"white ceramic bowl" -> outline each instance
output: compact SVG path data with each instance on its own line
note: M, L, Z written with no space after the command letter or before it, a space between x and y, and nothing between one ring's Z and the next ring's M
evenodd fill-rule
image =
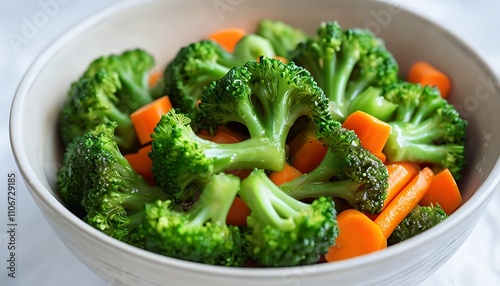
M42 53L24 77L15 97L12 108L10 125L11 143L16 161L31 195L63 243L92 270L109 283L116 285L333 285L414 285L426 278L446 261L460 246L471 232L489 201L500 180L498 158L500 151L500 131L494 122L500 122L500 97L498 89L488 81L493 73L483 59L464 43L437 25L399 7L382 2L361 0L329 1L324 0L296 1L255 1L225 0L203 1L186 0L182 1L138 1L124 2L86 20L60 38ZM55 174L61 163L62 150L56 139L56 116L71 82L81 74L91 60L99 56L137 47L143 48L154 54L161 68L175 54L180 46L196 40L221 27L236 26L251 29L259 18L281 19L312 34L322 20L338 20L343 27L369 27L382 38L396 57L404 75L411 63L417 60L428 60L453 78L453 88L450 99L468 121L468 165L466 174L460 184L464 200L463 205L444 222L421 235L379 252L335 263L278 269L236 269L198 264L165 257L130 246L105 235L74 216L62 205L56 193Z

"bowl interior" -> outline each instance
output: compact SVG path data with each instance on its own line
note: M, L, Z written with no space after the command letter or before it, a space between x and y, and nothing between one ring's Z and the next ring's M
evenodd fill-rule
M11 141L16 160L28 186L38 204L56 210L59 215L70 217L70 213L63 208L56 192L55 174L61 164L63 151L57 140L56 125L57 114L71 83L83 72L91 60L99 56L139 47L151 52L155 56L159 70L163 68L181 46L202 38L218 28L236 26L252 30L259 19L268 18L283 20L313 34L322 20L336 20L344 27L365 27L371 29L384 40L399 62L402 76L406 73L410 65L417 60L428 60L453 78L453 85L450 100L469 122L467 130L468 165L464 177L459 183L464 199L464 205L479 205L492 195L492 187L496 185L497 159L500 153L500 145L493 143L500 141L500 133L494 122L500 122L500 97L490 70L481 57L455 37L434 24L397 6L375 1L247 1L129 1L105 11L74 28L49 47L33 65L20 86L13 105L11 117ZM462 207L456 212L456 216L474 211ZM444 224L459 224L454 214Z

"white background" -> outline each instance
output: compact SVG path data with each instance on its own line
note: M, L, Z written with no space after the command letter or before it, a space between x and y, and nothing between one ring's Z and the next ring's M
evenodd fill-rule
M8 137L8 119L10 105L17 86L30 64L42 50L62 33L82 19L120 1L116 0L85 1L81 0L0 0L0 162L0 175L1 179L0 192L0 285L30 285L49 286L70 285L74 286L87 285L106 285L92 273L65 248L44 219L24 187L12 157ZM442 24L477 49L492 65L496 74L500 75L500 21L497 14L500 10L500 1L492 0L443 0L439 1L425 0L408 0L398 2ZM439 269L421 285L500 285L500 216L497 212L500 208L500 195L497 194L470 237L449 262ZM17 212L17 266L15 279L7 277L7 231L6 227L7 211L6 198L7 174L13 172L18 175ZM35 23L34 29L26 30L27 22ZM14 39L15 35L22 36L24 40Z

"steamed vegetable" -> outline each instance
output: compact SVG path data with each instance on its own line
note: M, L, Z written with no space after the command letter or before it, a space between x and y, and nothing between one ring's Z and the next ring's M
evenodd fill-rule
M58 126L65 152L57 176L60 198L70 210L90 225L114 238L162 255L204 264L240 267L257 264L262 267L289 267L342 260L377 251L415 236L435 226L452 214L462 202L458 183L465 165L465 122L447 99L444 86L424 79L434 78L436 71L416 65L408 78L401 77L396 60L380 38L368 30L357 28L344 29L335 21L321 22L313 36L283 21L264 19L257 23L254 31L234 27L222 28L182 47L159 73L151 54L139 49L101 57L93 61L72 85L60 112Z
M97 58L91 63L81 77L72 84L58 118L58 129L64 145L81 136L98 125L116 121L117 126L114 138L122 150L130 150L139 142L130 118L130 114L140 107L154 100L148 84L149 73L155 64L153 56L142 49L126 50L120 54L114 54Z

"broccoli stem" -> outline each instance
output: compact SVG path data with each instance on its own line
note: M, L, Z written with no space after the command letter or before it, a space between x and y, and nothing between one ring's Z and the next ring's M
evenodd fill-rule
M203 82L210 82L217 79L222 78L234 64L233 65L232 61L228 61L228 63L208 62L210 63L203 64L203 68L199 70L204 72L202 72L198 73L197 80L199 80Z
M357 110L360 110L372 115L382 121L387 122L391 121L395 112L398 107L398 105L386 100L382 95L382 91L380 88L368 87L355 97L351 102L349 106L349 115Z
M328 196L337 198L341 198L351 203L355 202L357 199L354 191L360 188L364 184L350 181L334 181L332 182L322 182L309 184L305 184L295 189L289 189L283 190L289 195L296 199L300 200L310 198L314 198L324 196Z
M336 74L336 55L333 53L325 53L324 57L323 68L324 79L331 79L335 78ZM335 94L336 91L334 86L335 85L330 82L326 84L323 82L319 85L324 87L324 92L326 96L330 99L330 95ZM321 77L315 77L315 79L316 79Z
M292 218L296 216L301 211L309 207L309 205L298 200L282 192L267 176L262 170L255 169L246 179L242 181L239 194L259 220L265 224L270 225L282 231L289 231L295 228L295 223Z
M365 73L359 78L355 80L351 80L348 85L345 94L346 101L351 101L355 99L359 94L365 90L373 83L375 79L375 75L371 73Z
M307 69L311 74L318 85L324 88L326 95L330 94L325 91L327 90L331 90L330 85L325 83L325 81L326 77L323 76L323 72L324 66L322 66L312 57L304 57L300 58L300 66L306 67ZM322 64L325 65L325 63Z
M274 143L264 136L259 136L237 143L225 144L211 143L207 142L208 145L205 151L206 156L209 158L214 158L214 168L213 172L216 173L228 170L261 168L271 170L279 171L283 169L285 158L285 150L278 144ZM274 160L267 160L270 156L276 159Z
M437 97L430 100L426 100L426 102L422 102L414 113L410 122L411 123L415 125L419 124L424 120L430 117L432 117L431 114L433 113L441 107L447 103L441 97Z
M190 221L187 225L189 227L200 227L208 221L216 224L225 225L228 213L238 192L240 184L240 179L235 176L221 173L217 175L214 175L210 181L205 186L199 198L189 211Z
M442 137L444 133L442 126L443 123L439 117L433 117L417 125L409 125L402 123L395 123L391 124L393 131L398 137L403 138L405 141L413 143L431 143L436 140ZM404 126L406 125L406 129Z
M130 112L134 111L140 107L150 103L153 99L148 88L144 88L137 85L131 77L120 73L119 77L122 85L122 88L117 92L122 92L126 91L127 94L131 96L131 100L126 105L131 109Z
M397 162L398 161L425 162L441 165L445 164L448 165L454 161L454 156L463 152L463 146L450 144L446 145L439 145L420 143L415 143L406 141L402 138L398 140L397 136L390 136L388 143L384 148L384 152L387 156L388 160Z
M233 121L241 123L245 125L248 130L250 137L257 137L262 136L265 132L265 123L262 122L258 113L257 112L257 107L252 104L249 100L241 100L241 101L236 112L237 114L232 115L228 114L228 121ZM266 109L270 109L267 106Z
M329 181L337 172L336 170L340 169L340 160L336 159L336 155L330 147L319 165L314 169L310 172L302 175L295 179L281 185L280 188L287 193L294 192L302 186L309 184L312 184Z
M330 100L336 103L337 107L342 113L344 117L347 115L348 100L345 95L347 84L349 81L352 72L357 62L359 57L356 57L354 53L348 53L342 57L340 61L335 75L332 80L329 84L333 87L332 89L333 93L325 93Z

